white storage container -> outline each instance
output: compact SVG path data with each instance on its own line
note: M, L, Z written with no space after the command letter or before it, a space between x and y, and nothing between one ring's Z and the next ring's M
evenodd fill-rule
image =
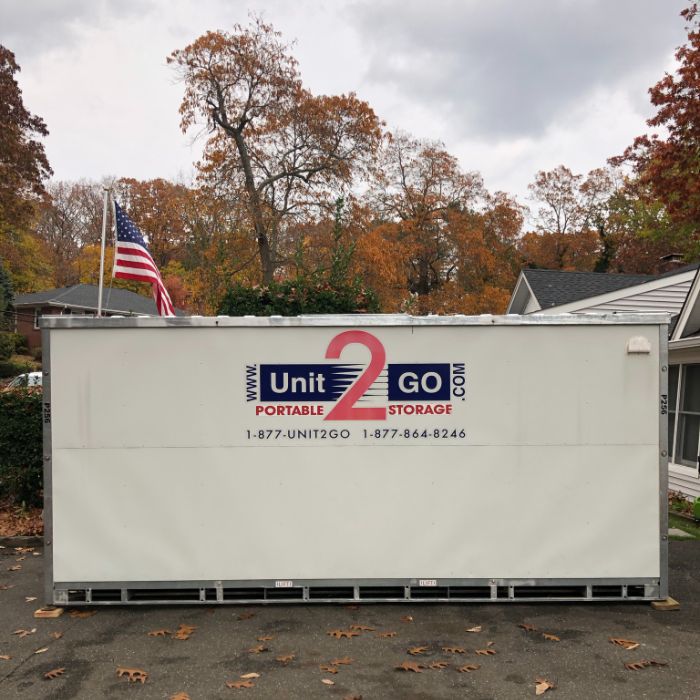
M667 596L666 432L667 316L654 313L592 316L321 316L290 318L44 318L47 600L53 604L424 600L466 601L655 599Z

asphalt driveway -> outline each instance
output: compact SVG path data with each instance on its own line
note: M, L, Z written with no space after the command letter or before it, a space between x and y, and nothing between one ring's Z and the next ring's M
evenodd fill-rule
M460 697L501 699L535 697L535 678L543 678L558 686L544 693L544 698L672 698L698 698L700 681L700 541L670 542L671 594L681 602L680 612L655 612L649 604L395 604L348 606L339 605L97 608L91 616L72 616L69 608L57 619L35 619L32 612L41 605L43 559L41 549L21 553L10 547L0 550L0 698L192 698L365 698L435 699ZM136 669L147 673L146 682L130 681L128 671L119 678L117 668ZM623 664L643 660L665 663L628 671ZM611 636L640 644L629 650L609 642ZM335 638L327 633L334 630L359 632L358 636ZM418 671L395 669L405 662L417 664ZM52 680L43 676L53 669L65 669ZM479 666L472 671L457 671L466 666ZM536 628L527 632L520 624Z

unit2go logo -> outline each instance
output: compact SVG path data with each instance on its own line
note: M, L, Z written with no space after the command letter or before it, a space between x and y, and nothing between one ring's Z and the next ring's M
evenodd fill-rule
M246 399L253 404L255 415L262 418L269 416L317 416L326 421L386 421L389 416L408 416L451 415L454 401L464 401L466 396L466 369L464 363L435 363L387 364L386 351L381 341L374 334L361 330L351 330L340 333L331 339L325 353L326 362L313 364L263 364L246 366ZM370 353L369 364L331 362L340 359L345 348L354 344L364 346Z

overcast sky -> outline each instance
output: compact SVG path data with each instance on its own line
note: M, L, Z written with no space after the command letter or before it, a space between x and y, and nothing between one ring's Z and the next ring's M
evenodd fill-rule
M202 143L180 133L178 109L183 89L164 60L173 49L182 48L207 30L230 29L235 22L246 23L249 11L259 12L290 40L296 39L295 52L304 82L313 92L332 94L354 91L369 103L390 128L407 131L418 137L442 140L466 170L480 170L490 191L503 190L518 195L523 201L535 172L563 163L576 172L587 172L623 150L642 131L651 112L647 89L674 67L673 52L686 38L680 12L686 0L340 0L76 0L0 0L0 42L14 52L22 69L19 79L27 108L44 118L50 131L45 147L57 179L99 179L105 176L147 178L190 178Z

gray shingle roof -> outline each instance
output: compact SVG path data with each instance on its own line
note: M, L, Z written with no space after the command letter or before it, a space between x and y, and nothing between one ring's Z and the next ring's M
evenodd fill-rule
M75 307L90 310L96 310L98 305L98 289L97 285L79 284L70 287L60 288L34 293L16 295L14 301L14 307L44 305ZM158 315L157 309L153 299L122 289L105 287L103 291L103 309L108 312L126 314L139 314ZM176 309L176 315L180 316L185 315L183 311Z
M535 296L542 309L556 306L603 294L657 279L657 276L649 275L584 272L537 269L524 269L523 273Z

